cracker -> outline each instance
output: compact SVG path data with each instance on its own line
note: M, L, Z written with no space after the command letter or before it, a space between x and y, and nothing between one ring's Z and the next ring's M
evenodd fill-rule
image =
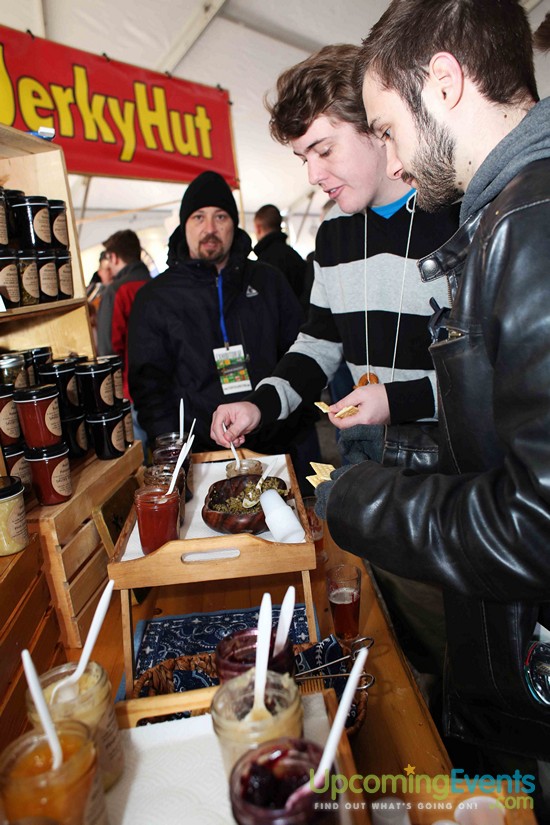
M306 476L306 480L315 488L321 483L323 483L327 479L323 479L316 475Z
M330 480L330 474L334 471L335 467L330 464L324 464L317 462L310 462L311 467L317 475L325 480Z
M329 405L322 401L317 401L319 402L314 402L315 406L321 411L324 413L328 413L329 411Z
M343 418L355 415L359 412L359 408L355 406L347 406L342 409L337 413L335 415L336 418Z

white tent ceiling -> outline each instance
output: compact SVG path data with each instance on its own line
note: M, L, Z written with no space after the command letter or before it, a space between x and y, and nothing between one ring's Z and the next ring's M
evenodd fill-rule
M275 3L261 0L87 0L0 0L0 23L58 42L156 71L166 71L185 79L230 90L234 136L247 230L252 230L251 216L263 203L272 202L292 216L292 240L302 228L297 244L307 250L313 247L312 233L324 196L319 192L313 197L306 173L289 149L274 142L268 134L268 117L262 102L265 93L273 88L279 73L327 43L350 42L358 44L388 5L388 0L279 0ZM130 226L141 234L148 227L157 226L164 239L183 194L184 185L95 178L88 184L85 178L71 176L71 190L77 218L85 218L80 226L81 249L95 246L114 230ZM537 58L537 77L541 96L550 95L550 55ZM534 29L550 9L550 0L524 0Z

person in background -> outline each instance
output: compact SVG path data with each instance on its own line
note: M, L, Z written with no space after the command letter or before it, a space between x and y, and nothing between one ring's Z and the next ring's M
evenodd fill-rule
M99 257L98 269L92 276L86 288L86 294L90 316L90 321L95 342L97 347L97 314L103 294L113 278L113 273L108 258L108 254L106 250L102 250Z
M375 372L380 382L359 387L335 406L357 405L360 411L352 418L331 420L342 430L339 445L346 461L358 461L368 456L394 463L396 453L413 456L408 440L422 437L421 425L403 426L406 422L437 417L437 406L434 373L429 351L428 323L431 297L441 303L447 301L447 283L420 280L414 261L448 240L458 225L458 208L452 207L435 216L415 207L415 194L408 182L386 177L386 153L383 141L370 135L364 109L352 80L359 47L345 44L326 47L283 73L277 81L277 98L270 106L272 135L306 162L310 184L317 185L336 203L316 233L315 276L308 319L296 340L269 378L264 379L244 401L220 405L212 420L212 438L225 447L230 439L240 446L250 434L275 420L284 420L301 401L314 402L345 359L356 384L362 384ZM404 650L419 671L436 675L441 672L444 646L441 595L435 588L411 584L381 571L378 578ZM432 452L419 455L418 461L429 461ZM364 425L348 431L345 422Z
M257 240L253 250L259 260L268 263L277 268L284 274L299 301L303 293L306 264L304 260L288 243L287 235L282 231L282 217L278 208L270 203L261 207L254 216L254 228Z
M550 761L550 685L543 657L540 672L528 667L550 629L550 278L550 97L540 101L534 73L532 34L524 7L516 0L393 0L364 42L356 69L371 130L386 145L389 177L417 186L419 206L439 210L463 193L460 230L448 243L418 263L423 277L452 285L452 307L441 307L432 318L432 353L440 389L440 420L444 429L436 471L420 474L367 461L317 489L328 487L328 525L337 545L395 573L442 587L448 642L441 722L453 763L470 774L529 776L538 823L550 823L550 783L538 769L537 760ZM536 40L548 49L550 18Z
M171 237L169 247L169 268L137 293L130 316L129 333L129 369L130 389L140 421L151 441L161 433L177 430L180 400L184 400L186 431L196 417L194 449L199 452L217 447L209 435L211 415L225 397L241 399L273 370L278 360L295 338L302 320L301 308L283 274L262 262L247 259L252 247L250 237L240 228L236 203L232 193L222 176L211 171L200 174L186 189L180 208L180 224ZM250 449L269 454L290 453L304 485L311 455L320 455L314 423L316 416L311 406L299 405L284 422L274 422L250 440Z
M141 259L141 243L136 233L129 229L115 232L104 242L105 250L113 275L113 280L103 295L98 314L97 331L97 346L99 355L119 354L123 364L123 383L124 397L132 401L128 379L128 325L131 308L137 293L151 278L148 267ZM135 435L142 443L145 463L147 461L148 451L147 437L145 431L140 426L132 402L132 415Z

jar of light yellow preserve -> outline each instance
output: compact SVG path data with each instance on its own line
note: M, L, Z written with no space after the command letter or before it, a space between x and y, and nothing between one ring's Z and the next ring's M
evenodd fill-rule
M24 549L29 542L27 523L24 502L24 487L22 481L17 476L0 476L0 556L11 555Z
M70 698L59 690L52 696L54 684L75 672L76 663L72 662L56 667L40 676L40 682L53 719L55 723L71 719L81 721L90 728L94 738L98 755L98 764L105 790L111 787L121 775L124 765L124 757L120 733L117 725L113 702L111 698L111 685L106 672L98 663L90 662L76 685L74 696ZM40 721L32 698L27 691L27 708L29 719L35 728L40 728Z
M303 710L298 688L294 680L289 675L268 671L265 694L265 705L269 712L267 717L249 720L247 717L252 708L254 700L255 667L224 683L215 694L210 710L214 729L220 745L225 769L228 777L235 763L244 752L262 743L282 736L301 737L303 726Z

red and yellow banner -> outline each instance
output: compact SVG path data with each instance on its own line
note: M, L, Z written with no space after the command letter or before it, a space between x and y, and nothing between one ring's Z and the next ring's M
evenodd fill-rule
M182 182L188 182L202 171L211 170L221 173L233 189L238 187L232 142L229 95L226 90L192 83L68 47L0 25L0 122L24 131L36 131L41 127L55 128L55 142L63 148L68 170L74 173Z

